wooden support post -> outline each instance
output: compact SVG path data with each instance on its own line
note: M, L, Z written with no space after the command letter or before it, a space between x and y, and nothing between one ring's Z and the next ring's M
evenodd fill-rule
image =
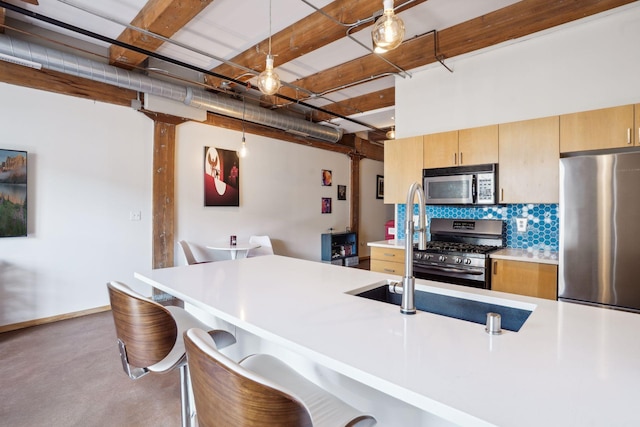
M153 173L153 198L152 202L153 214L152 234L153 242L152 254L153 268L162 268L174 266L174 207L175 199L174 195L175 167L175 135L176 125L164 122L154 121Z

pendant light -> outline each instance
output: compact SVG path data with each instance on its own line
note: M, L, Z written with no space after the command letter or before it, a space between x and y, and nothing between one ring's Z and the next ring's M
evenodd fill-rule
M403 21L394 13L393 4L393 0L383 0L383 14L376 22L372 30L372 36L374 52L381 53L397 48L402 43L405 32L405 27Z
M387 131L386 134L386 138L390 140L395 139L395 128L396 127L392 126L391 130Z
M265 69L258 77L258 87L261 92L266 95L272 95L276 93L282 85L278 74L274 72L273 67L274 57L271 53L271 0L270 0L269 5L269 51L266 60L266 65Z
M247 153L247 150L245 138L245 99L243 96L243 105L242 126L242 139L241 148L239 154L240 157L242 158L246 157Z

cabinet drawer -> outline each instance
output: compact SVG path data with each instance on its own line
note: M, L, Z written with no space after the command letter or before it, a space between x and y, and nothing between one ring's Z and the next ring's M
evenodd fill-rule
M385 261L371 258L370 263L370 271L374 271L379 272L391 274L402 275L404 274L404 263L398 262Z
M370 256L371 260L379 260L397 262L404 262L404 249L387 248L379 247L371 247Z

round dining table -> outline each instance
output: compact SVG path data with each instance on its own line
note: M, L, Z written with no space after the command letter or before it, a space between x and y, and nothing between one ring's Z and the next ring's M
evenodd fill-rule
M213 250L226 251L230 252L231 259L236 259L239 253L241 258L246 257L247 253L249 250L258 248L262 245L255 243L251 243L247 241L243 242L239 241L234 245L232 245L228 242L221 242L216 244L208 245L206 247Z

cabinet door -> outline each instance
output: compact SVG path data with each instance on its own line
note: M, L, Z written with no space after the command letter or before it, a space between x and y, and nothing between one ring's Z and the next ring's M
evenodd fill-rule
M564 153L578 151L624 147L633 145L634 137L634 105L626 105L617 107L595 110L564 115L560 116L560 151Z
M546 264L505 260L493 260L493 268L491 282L491 289L497 291L512 293L521 295L557 300L557 266L552 264Z
M406 203L407 192L410 186L414 182L422 183L422 178L423 140L422 136L413 137L394 140L385 141L384 148L384 174L385 178L384 199L384 204Z
M635 114L634 131L635 146L640 146L640 104L636 104L634 107Z
M432 168L458 166L458 130L454 131L432 134L423 136L424 144L424 151L423 168Z
M472 165L498 163L499 157L499 152L498 125L491 125L480 127L460 130L458 134L458 148L459 152L458 156L458 160L459 165Z
M559 116L530 120L499 125L499 184L500 190L499 199L500 203L559 203Z

